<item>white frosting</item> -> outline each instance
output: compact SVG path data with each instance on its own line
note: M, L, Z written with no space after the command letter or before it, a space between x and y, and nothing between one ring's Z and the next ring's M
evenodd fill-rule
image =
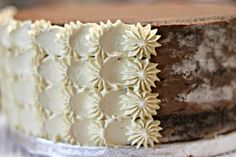
M32 23L31 21L27 21L22 23L21 22L17 22L16 27L16 28L11 31L10 34L10 38L12 45L13 46L18 48L22 50L27 50L33 46L32 39L33 41L33 39L30 34L31 33L29 33L32 27ZM25 52L23 51L22 51L20 52Z
M47 27L37 33L35 37L36 41L36 42L47 54L52 55L61 56L67 53L65 50L65 45L61 44L65 41L64 40L60 38L60 33L62 33L66 30L63 27L55 26L48 25Z
M113 55L117 53L117 52L121 52L124 50L124 46L121 44L124 39L123 36L124 35L126 30L130 30L131 26L129 25L124 24L120 21L115 22L117 23L112 24L109 20L105 26L102 26L105 24L101 24L102 34L100 38L99 39L99 44L102 48L103 51L109 55Z
M92 75L91 82L94 88L98 89L100 91L104 89L108 89L111 88L109 83L105 79L101 77L100 72L103 66L103 64L101 60L97 59L98 60L91 60L90 62L90 66L92 70L94 73L94 75Z
M70 103L72 110L77 117L84 119L89 118L90 113L91 115L91 110L92 106L96 105L98 102L97 98L94 92L92 92L88 90L83 90L73 95L70 100Z
M96 89L97 88L99 89L97 90L108 89L109 89L113 87L121 86L123 82L122 77L123 77L122 72L127 65L127 58L123 58L122 56L111 56L113 57L108 57L102 62L98 59L95 61L91 61L91 69L94 71L95 75L93 75L93 77L91 81Z
M105 59L103 66L100 70L99 74L101 78L102 78L112 84L116 84L118 85L122 84L122 76L121 72L123 71L125 66L127 66L127 59L120 56L113 56Z
M127 132L128 137L128 141L132 142L131 143L131 145L137 144L136 148L137 147L138 149L142 144L146 149L150 144L150 146L154 146L154 143L159 143L158 138L161 137L161 136L159 132L161 130L163 130L159 127L160 123L159 121L154 121L150 119L144 120L139 119L139 120L136 121L135 125L134 125L130 128L129 129L128 134Z
M125 49L123 48L124 46L120 43L124 40L123 35L125 35L125 31L123 30L130 30L130 25L123 24L121 21L118 21L114 23L112 23L109 21L105 24L101 22L100 25L101 26L97 29L90 29L90 35L86 36L89 41L89 52L97 53L100 51L104 52L108 55L113 55L117 53L117 52L121 52Z
M27 106L20 108L19 121L20 125L21 123L20 129L22 129L25 133L36 136L40 136L39 137L43 135L43 125L44 117L40 110L35 106L32 107Z
M13 71L12 67L14 60L14 58L10 57L9 54L10 52L7 50L3 49L6 54L3 54L0 59L1 61L1 71L4 73L1 75L10 75L8 76L12 75L12 71Z
M71 129L72 139L74 139L74 141L72 141L80 145L85 146L94 146L96 145L92 139L90 134L88 133L92 130L90 130L91 124L91 122L87 120L85 120L79 119L81 120L76 120L74 124L73 124Z
M105 131L105 138L108 146L113 146L118 147L116 146L121 146L129 144L128 138L127 134L128 130L127 128L131 127L131 126L133 122L131 119L123 119L121 120L113 120L107 124Z
M99 108L102 112L105 115L109 117L116 117L116 116L120 117L124 117L124 113L121 109L121 105L119 104L120 100L120 97L125 94L126 94L126 90L122 90L123 89L119 90L116 90L107 92L103 97L102 96L99 102Z
M90 67L88 60L81 60L75 61L77 60L72 60L70 65L67 70L67 74L69 78L76 86L81 87L87 87L91 88L92 87L90 82L92 79L94 74L91 68Z
M36 60L35 58L37 54L37 53L38 52L33 49L29 49L29 50L23 53L18 55L14 60L12 68L13 68L14 72L15 73L20 76L24 77L25 75L28 76L32 75L35 72L36 68L35 69Z
M157 110L160 108L158 104L161 102L159 101L161 100L157 99L158 95L157 93L141 92L143 93L138 92L128 91L128 93L126 94L121 95L121 99L120 103L122 106L121 108L123 112L124 110L125 115L130 115L135 119L139 117L143 119L146 117L147 117L151 118L152 116L157 114L156 110Z
M10 32L9 27L11 25L10 21L9 23L3 24L0 25L0 42L3 47L8 48L11 46L10 38L9 33Z
M53 84L59 84L65 81L66 75L66 66L62 59L58 59L53 57L49 57L49 58L44 59L39 67L39 72L40 74L48 83Z
M157 69L157 64L149 62L149 60L147 59L143 60L139 60L135 59L130 61L129 60L128 67L125 67L123 73L122 71L123 76L122 80L123 79L125 83L125 85L130 86L134 88L134 90L149 91L151 91L151 86L154 87L155 87L155 81L159 81L159 79L157 76L157 74L161 71Z
M32 78L28 78L26 79L21 79L14 83L14 95L17 102L21 105L35 105L37 101L37 93L40 91L38 91L36 79Z
M100 120L104 119L104 115L105 116L102 111L100 107L99 103L102 98L102 94L99 92L94 92L93 95L93 103L89 103L92 105L90 106L89 107L89 117L90 117L95 120Z
M70 95L69 94L67 91L66 87L56 86L52 86L42 92L39 96L39 103L49 110L54 113L62 112L66 110L69 104Z
M72 51L76 53L80 56L82 57L95 56L95 53L91 51L88 51L89 47L90 49L88 42L89 42L88 38L89 30L98 29L99 26L96 24L89 23L85 24L83 24L78 21L76 24L72 22L68 25L67 23L65 26L65 28L69 35L68 41L68 45L72 50Z
M0 13L0 76L3 108L8 117L11 128L17 129L30 135L47 138L54 141L76 144L83 146L122 146L130 144L140 146L153 146L153 143L158 141L160 128L159 121L154 121L152 118L159 106L158 94L151 94L151 86L155 87L155 83L158 79L157 75L159 71L156 64L149 62L150 54L156 55L155 48L160 46L156 41L160 36L156 35L157 29L151 30L150 25L144 27L139 24L135 25L125 24L120 21L113 23L110 22L97 24L93 23L89 23L83 24L79 22L67 24L63 27L55 25L43 20L34 22L28 21L16 21L6 15L10 13ZM148 116L149 120L145 120Z
M97 122L96 121L92 121L91 125L89 129L90 129L89 133L92 139L98 147L99 146L105 146L106 144L105 136L104 133L105 121L102 120Z
M4 96L2 92L1 95L2 93L1 97L2 101L1 99L1 106L7 117L9 125L11 128L15 128L19 129L19 124L20 126L19 119L19 107L11 97L5 95ZM9 90L8 92L10 92Z
M70 128L70 124L68 120L65 116L64 114L56 114L54 115L53 115L49 118L44 121L44 129L47 137L55 141L59 141L63 142L68 136Z
M157 29L155 29L151 30L151 25L149 24L144 27L139 23L138 22L137 26L133 26L132 25L131 30L126 30L126 35L124 35L125 40L121 43L124 45L124 50L127 51L128 51L128 56L135 56L140 59L144 57L149 58L150 60L151 54L156 56L156 50L154 48L162 46L156 41L162 36L156 35L157 31Z

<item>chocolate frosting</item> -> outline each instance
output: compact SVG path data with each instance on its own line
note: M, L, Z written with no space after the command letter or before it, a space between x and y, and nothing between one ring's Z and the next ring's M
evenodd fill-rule
M161 108L158 112L159 117L163 125L163 141L187 140L216 135L216 134L229 131L236 129L236 116L235 111L236 103L236 88L235 84L236 80L236 47L234 43L236 42L236 18L229 21L216 22L208 24L185 25L171 26L165 26L159 27L159 32L162 36L159 42L163 45L158 50L158 56L152 56L152 62L157 62L161 71L159 76L161 81L156 83L157 88L153 88L153 92L158 92L162 101Z

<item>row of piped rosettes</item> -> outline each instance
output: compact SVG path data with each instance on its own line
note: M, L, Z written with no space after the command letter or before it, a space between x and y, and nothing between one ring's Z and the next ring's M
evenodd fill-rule
M43 132L43 128L42 125L43 121L42 108L38 103L38 96L40 92L41 86L39 82L38 72L38 68L40 55L37 48L32 36L28 33L32 30L32 22L29 21L25 22L16 21L9 17L3 20L1 15L0 18L0 72L1 96L2 94L1 100L3 107L4 112L7 116L10 127L24 131L29 134L37 136L41 136Z
M14 76L12 82L8 84L13 90L8 91L4 94L14 93L12 98L5 99L6 103L12 102L12 105L7 106L9 112L13 109L16 114L11 118L15 127L31 135L48 138L52 140L74 143L91 146L120 146L130 144L140 146L153 146L160 136L159 121L153 120L152 116L157 114L156 110L159 110L159 105L158 93L151 93L151 86L155 86L155 81L158 81L157 73L160 73L155 64L149 61L151 54L156 55L155 48L160 46L157 42L160 36L156 35L157 29L152 30L149 24L145 28L139 24L135 25L130 25L124 24L120 21L113 23L110 22L97 24L83 24L79 22L67 24L63 27L52 25L48 22L44 21L28 22L21 22L12 20L7 26L5 31L6 35L0 39L2 45L9 53L9 55L3 54L12 61L3 64L2 69L8 76ZM6 72L5 65L11 70ZM4 86L2 90L8 89ZM5 28L1 27L0 32ZM8 42L4 41L9 38Z

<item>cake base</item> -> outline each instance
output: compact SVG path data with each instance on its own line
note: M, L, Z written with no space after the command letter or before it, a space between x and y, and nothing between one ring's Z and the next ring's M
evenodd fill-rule
M228 157L232 157L236 156L236 132L233 132L226 135L222 135L212 139L199 140L190 142L182 142L170 144L166 144L160 145L153 149L140 149L138 150L132 147L118 148L120 149L113 148L83 147L73 146L66 144L56 144L48 140L30 137L18 132L8 130L5 121L2 115L0 113L0 132L1 130L0 139L0 156L3 151L3 156L9 155L20 157L40 157L44 156L71 157L94 157L92 156L101 157L111 157L109 156L118 157L131 157L129 156L136 157L173 157L171 156L180 157L188 157L207 156Z
M193 157L202 156L220 156L228 152L236 152L236 132L233 132L226 135L222 135L214 138L215 139L209 139L186 142L167 144L160 145L155 148L141 149L136 149L133 147L112 148L94 147L82 147L65 144L59 143L61 144L56 144L50 141L43 139L30 137L23 134L15 131L11 131L11 138L15 141L17 145L24 148L27 152L34 155L47 156L50 154L50 156L75 157L111 157L109 156L118 157L152 157L173 157L171 156L180 157L184 156L189 157L195 156ZM235 154L231 155L234 156Z

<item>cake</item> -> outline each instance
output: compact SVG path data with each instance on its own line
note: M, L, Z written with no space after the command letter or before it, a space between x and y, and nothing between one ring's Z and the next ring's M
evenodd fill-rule
M155 147L163 144L184 141L192 141L205 138L210 139L222 134L226 134L236 130L236 10L236 5L222 4L161 3L152 5L125 5L111 6L107 5L85 6L78 5L48 6L22 10L16 12L12 9L2 11L0 18L0 44L1 98L3 110L8 120L10 129L34 137L41 138L60 143L91 147L95 146L120 147L133 145L137 148L146 147Z

